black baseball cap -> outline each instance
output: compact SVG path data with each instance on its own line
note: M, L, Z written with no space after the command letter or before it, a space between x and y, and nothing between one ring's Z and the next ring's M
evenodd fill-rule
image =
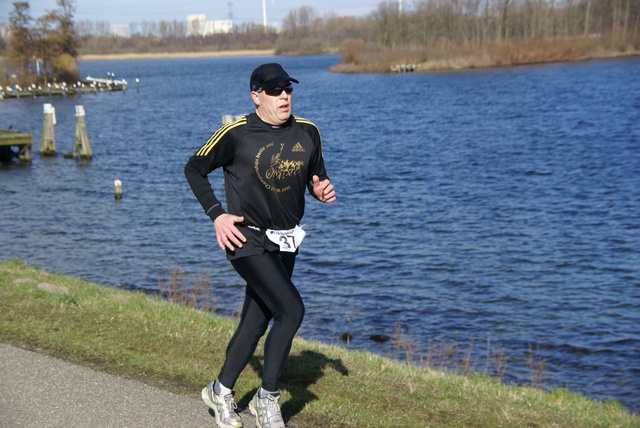
M280 64L274 63L269 63L258 66L252 73L250 80L250 88L253 92L260 88L267 89L272 89L278 86L282 81L287 81L299 83L296 79L288 75L288 73L284 70Z

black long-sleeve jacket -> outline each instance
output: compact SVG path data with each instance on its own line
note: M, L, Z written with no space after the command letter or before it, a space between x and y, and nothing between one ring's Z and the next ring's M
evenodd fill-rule
M242 248L228 254L230 258L261 254L266 250L275 250L274 244L264 237L264 229L286 230L298 225L304 214L305 201L304 196L305 188L310 187L313 175L318 175L321 180L327 179L322 152L322 144L319 131L312 122L292 115L284 125L276 127L263 122L254 112L233 122L221 126L188 161L184 171L190 186L207 215L213 220L224 212L244 217L245 222L239 226L248 241ZM207 176L211 171L223 167L227 207L226 212L214 194Z

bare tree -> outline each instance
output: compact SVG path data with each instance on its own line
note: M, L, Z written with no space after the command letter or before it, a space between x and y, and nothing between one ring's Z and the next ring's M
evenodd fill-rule
M133 36L137 34L138 32L138 23L136 22L131 22L127 25L129 25L129 28L131 36Z
M110 23L104 20L100 20L95 22L95 32L97 36L106 36L110 34Z
M319 19L316 10L309 6L303 6L301 7L290 11L283 20L282 28L285 33L287 38L299 38L311 36Z
M154 36L158 34L158 25L156 22L152 21L143 20L141 23L142 36L147 37Z
M168 38L170 35L170 23L164 20L161 20L158 25L158 29L159 35L162 38Z
M372 14L375 27L375 35L379 42L386 46L390 47L397 44L400 30L400 13L396 2L388 1L380 2L376 11Z
M584 36L588 35L589 31L590 18L591 6L591 0L586 0L585 16L584 21Z
M87 19L83 19L76 22L75 28L77 33L79 37L84 38L90 36L95 35L95 27L93 21Z

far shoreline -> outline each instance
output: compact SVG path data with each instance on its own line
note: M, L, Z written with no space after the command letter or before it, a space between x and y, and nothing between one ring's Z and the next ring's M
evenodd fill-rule
M454 57L446 59L433 59L421 63L415 64L411 71L418 72L451 72L467 70L512 67L553 63L572 62L578 62L602 59L609 59L640 56L640 51L635 50L623 52L608 50L600 50L596 52L571 58L539 57L535 60L523 58L513 60L493 59L484 55L460 57ZM140 53L130 52L103 54L83 54L78 56L78 61L113 60L175 59L251 56L276 56L275 49L247 49L245 50L170 52ZM390 73L386 65L377 63L346 64L340 62L329 68L331 72L346 74L373 73Z
M89 54L79 55L78 60L82 61L105 60L118 60L141 59L160 59L183 58L225 57L238 56L270 56L276 54L272 48L268 50L240 50L218 51L188 52L156 53L133 53L129 52L125 53L103 54Z

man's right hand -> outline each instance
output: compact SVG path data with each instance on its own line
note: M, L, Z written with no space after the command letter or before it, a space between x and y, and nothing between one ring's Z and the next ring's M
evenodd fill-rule
M214 227L218 244L223 251L226 248L232 251L236 248L241 248L246 241L246 239L242 233L236 228L236 223L241 223L244 221L244 217L235 216L231 214L225 213L217 217L214 221Z

